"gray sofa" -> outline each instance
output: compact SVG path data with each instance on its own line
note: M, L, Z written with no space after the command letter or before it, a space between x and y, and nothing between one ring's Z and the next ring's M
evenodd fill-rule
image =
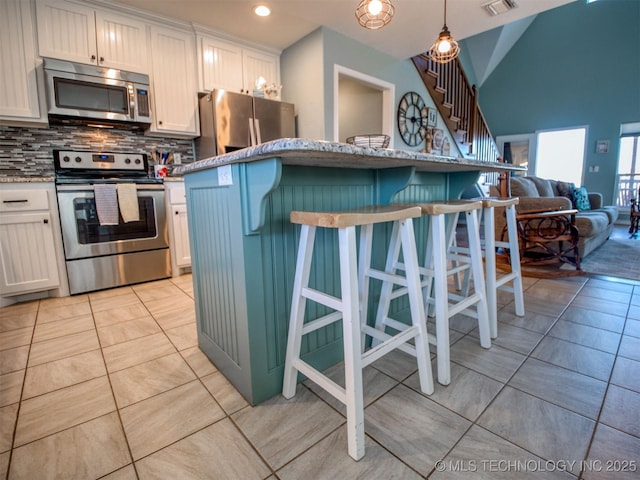
M546 210L560 210L574 208L572 200L567 193L567 184L553 180L549 180L536 177L511 177L510 181L511 193L512 197L519 197L520 202L517 208L518 213ZM579 254L583 258L606 241L614 228L614 224L618 217L618 209L614 206L603 206L602 194L589 192L588 196L591 209L577 212L575 221L579 234ZM496 212L496 234L498 239L504 226L504 216ZM496 189L491 195L497 195Z

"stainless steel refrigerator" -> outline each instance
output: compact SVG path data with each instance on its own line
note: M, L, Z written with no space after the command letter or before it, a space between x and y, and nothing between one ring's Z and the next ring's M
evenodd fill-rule
M198 160L215 156L280 138L295 137L295 120L293 104L217 89L209 93L199 95L199 105L201 136L195 140L196 156Z

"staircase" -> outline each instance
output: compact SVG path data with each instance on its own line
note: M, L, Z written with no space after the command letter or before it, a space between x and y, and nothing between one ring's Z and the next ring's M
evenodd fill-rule
M461 153L466 158L489 162L499 161L500 153L483 116L478 106L476 88L469 83L458 58L445 64L436 63L423 54L411 58L447 126Z

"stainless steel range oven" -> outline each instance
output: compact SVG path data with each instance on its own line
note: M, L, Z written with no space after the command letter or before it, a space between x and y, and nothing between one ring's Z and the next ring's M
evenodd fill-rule
M146 154L54 150L57 195L69 285L71 294L92 291L170 277L170 259L163 185L162 180L149 177ZM128 192L129 204L122 204L122 192ZM107 215L111 216L111 221L104 221Z

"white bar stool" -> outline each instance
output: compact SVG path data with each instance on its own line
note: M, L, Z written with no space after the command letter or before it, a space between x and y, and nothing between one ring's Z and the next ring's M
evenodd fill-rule
M513 293L514 299L516 316L524 316L525 314L521 268L516 217L516 207L519 203L519 197L505 198L486 197L477 200L482 200L484 220L484 253L486 265L486 283L488 308L492 338L496 338L498 333L497 310L497 289ZM497 275L496 248L509 249L509 256L510 272L503 275L498 279ZM499 241L495 239L495 208L503 208L506 219L506 229ZM469 277L467 272L463 285L463 291L468 292L469 288ZM465 249L453 247L454 251L460 253ZM505 241L504 233L508 234Z
M438 382L444 385L450 384L450 352L449 319L459 312L477 318L481 346L486 349L491 347L490 329L479 232L478 213L482 207L482 201L452 200L448 201L417 204L421 207L422 214L430 216L430 231L428 237L425 258L425 267L420 271L426 277L423 281L425 300L428 306L433 305L435 311L436 331L435 341L437 352ZM465 213L467 223L468 255L458 259L453 268L449 269L447 263L452 237L460 213ZM470 264L474 282L474 292L470 294L456 295L448 291L448 276L457 274L460 270L465 268L464 263ZM444 221L450 215L449 222Z
M385 206L338 212L319 212L291 211L290 222L301 224L301 231L294 283L283 384L283 396L289 399L295 395L298 371L346 405L347 414L348 454L357 461L364 456L364 411L362 369L396 348L412 353L417 359L421 388L425 394L431 394L434 388L430 360L425 311L421 292L419 270L412 219L421 216L421 208L414 206ZM401 333L391 336L366 325L366 316L368 296L368 282L370 277L383 280L383 285L394 283L406 287L409 297L412 325L404 325ZM342 319L343 325L345 388L340 386L300 358L302 336ZM316 227L338 229L341 298L310 288L309 282ZM371 269L371 252L373 225L381 222L394 222L386 264L386 272ZM307 299L329 307L335 311L316 319L304 322ZM401 246L407 275L396 275L391 266L397 263ZM382 342L364 351L364 340L367 334ZM359 267L356 256L356 226L361 226ZM414 338L414 345L406 342Z
M484 241L486 265L487 298L492 338L497 338L497 290L501 289L513 293L515 305L515 312L517 316L524 316L525 314L521 268L516 217L516 207L519 203L519 197L511 198L482 198L483 205L485 242ZM508 240L504 241L504 236L499 240L495 240L495 207L505 208ZM497 279L496 247L504 249L508 248L511 271ZM511 282L511 286L506 285Z

